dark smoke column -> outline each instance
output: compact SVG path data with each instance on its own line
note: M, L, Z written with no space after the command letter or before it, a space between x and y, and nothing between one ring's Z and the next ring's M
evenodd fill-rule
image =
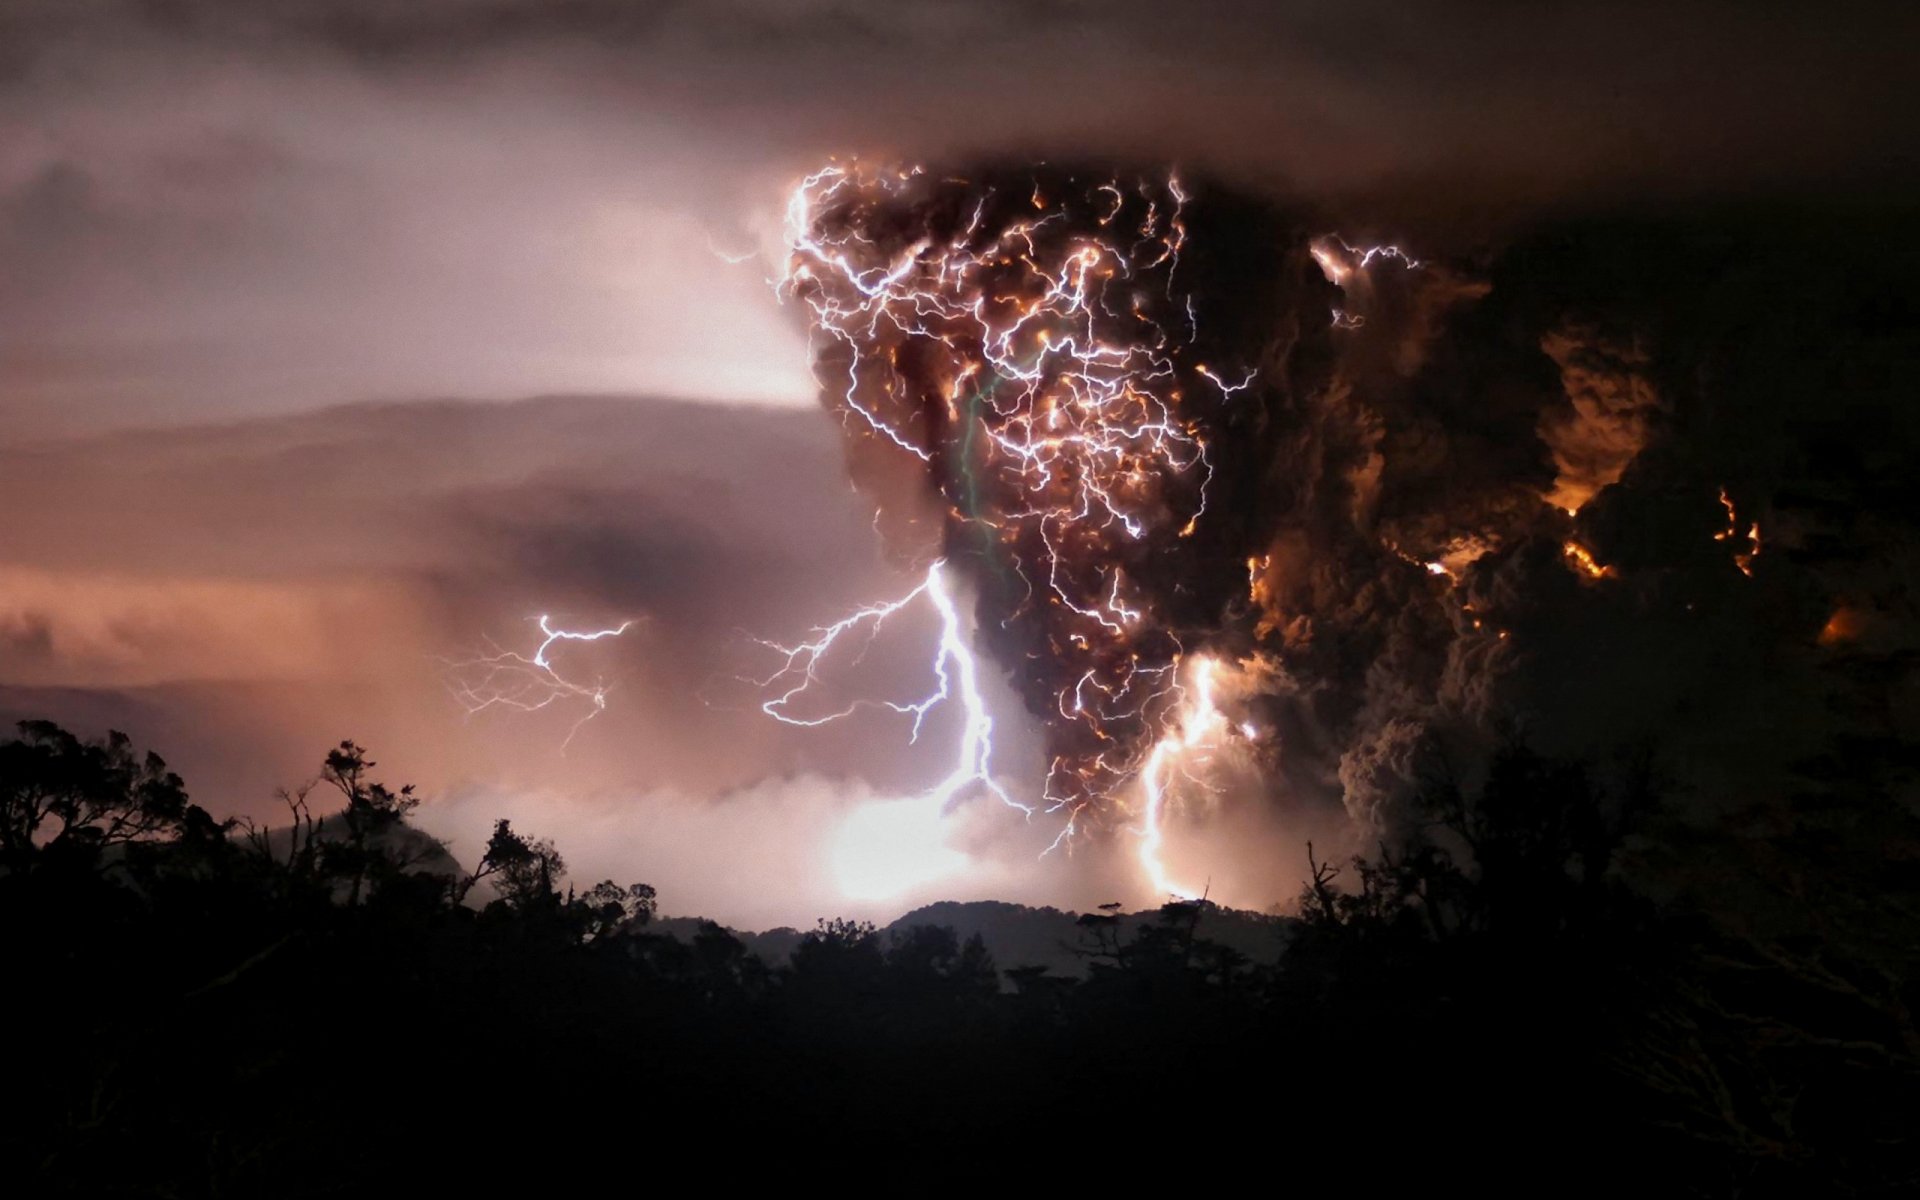
M1189 191L1175 177L1144 178L1056 168L986 169L958 175L851 165L817 171L796 190L789 213L793 255L784 287L811 307L826 401L844 414L855 469L881 455L906 464L944 505L943 552L977 590L980 635L1045 728L1052 760L1047 799L1075 814L1138 773L1178 697L1181 659L1221 639L1244 613L1248 559L1263 543L1269 463L1294 397L1317 389L1328 356L1301 333L1324 337L1331 293L1298 236L1267 212Z

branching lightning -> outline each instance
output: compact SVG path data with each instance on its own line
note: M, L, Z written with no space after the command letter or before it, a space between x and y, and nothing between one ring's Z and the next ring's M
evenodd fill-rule
M926 716L943 702L958 697L964 716L954 770L926 795L943 808L960 799L969 787L976 785L1009 806L1031 815L1032 808L1015 800L993 777L991 766L993 723L979 689L978 668L947 580L944 561L933 562L918 586L897 599L868 605L831 625L814 629L815 638L792 646L762 639L760 643L780 655L781 663L771 675L748 681L775 694L761 704L762 712L784 723L811 728L841 719L863 708L878 707L911 717L911 740L917 741ZM940 633L931 668L938 686L923 698L912 702L856 700L853 704L823 714L803 715L794 710L819 680L817 672L834 649L859 639L870 641L889 618L925 598L940 619Z
M796 642L760 641L776 657L771 671L754 680L765 716L810 728L872 710L905 719L913 743L936 708L953 700L962 714L951 770L921 798L937 812L982 792L1029 816L1043 810L1062 818L1052 849L1069 843L1091 812L1131 815L1142 871L1159 893L1189 897L1163 864L1166 821L1181 779L1232 733L1253 740L1253 725L1234 726L1215 702L1224 660L1213 650L1230 604L1262 599L1258 531L1247 517L1277 429L1267 347L1202 335L1201 308L1184 267L1192 195L1178 177L1110 177L1055 168L989 169L976 179L835 161L800 180L787 205L788 264L775 289L809 311L816 375L847 423L855 455L902 455L947 508L939 555L905 595L867 604ZM530 711L576 702L586 708L568 737L606 708L608 686L563 675L550 657L562 644L618 637L630 626L583 632L557 629L541 617L542 641L530 654L503 650L449 665L450 688L471 714L498 706ZM939 619L928 692L918 697L821 704L824 674L856 663L890 620L923 604ZM982 695L977 636L1043 726L1050 762L1034 803L1018 800L994 774L993 721ZM1356 247L1329 236L1300 247L1343 289L1380 261L1422 265L1395 245ZM976 604L975 621L963 620L956 598L960 579ZM1336 308L1334 325L1358 328L1364 318ZM1274 280L1299 277L1285 259L1274 259Z
M853 435L856 452L905 456L947 508L940 555L905 595L865 605L793 644L762 640L776 664L760 679L762 713L786 724L811 728L871 710L906 718L913 742L936 707L955 700L962 722L951 770L923 797L941 810L983 792L1026 814L1061 815L1060 847L1081 828L1088 810L1132 812L1143 871L1161 893L1187 896L1162 863L1165 824L1177 777L1233 728L1214 702L1222 660L1208 650L1227 603L1245 594L1235 565L1256 547L1231 507L1258 474L1243 469L1275 427L1261 358L1204 340L1200 306L1183 273L1191 195L1179 177L1106 177L1050 168L990 170L977 179L836 161L800 180L787 205L788 264L776 290L807 307L814 336L814 369ZM504 650L454 665L452 689L471 713L501 705L529 711L573 701L587 706L575 729L605 709L607 688L561 675L549 658L560 642L617 637L627 627L578 634L541 620L544 641L529 655ZM855 662L892 618L924 603L939 618L926 695L821 705L823 673ZM1036 802L1017 800L994 775L992 720L981 692L976 633L1045 728L1050 762ZM1308 248L1330 282L1344 287L1379 260L1421 265L1396 246L1355 247L1323 237ZM962 621L954 582L964 576L978 619ZM1222 470L1227 471L1226 524L1214 513ZM1355 327L1363 320L1336 309L1334 324Z
M876 437L925 463L949 503L953 529L973 529L990 569L1018 581L999 628L1030 628L1060 683L1046 706L1079 734L1053 761L1045 796L1046 807L1072 816L1137 773L1170 695L1181 644L1161 623L1132 577L1132 565L1166 539L1191 536L1206 516L1213 468L1194 389L1226 404L1255 383L1258 373L1186 360L1197 331L1191 298L1176 289L1188 197L1176 177L1157 182L1112 180L1050 194L1038 181L1016 198L988 186L928 194L964 202L905 237L886 235L890 207L926 212L924 172L832 165L802 180L788 208L791 263L780 289L804 301L831 352L818 356L844 411Z
M549 614L536 618L542 639L530 655L493 646L490 654L446 662L446 686L471 716L501 706L526 713L574 703L584 704L585 711L572 725L560 749L564 751L582 726L605 710L611 685L604 682L580 683L562 674L553 662L552 653L563 644L593 642L620 637L636 624L630 619L614 627L584 632L553 627Z
M949 802L977 785L1014 808L1065 815L1056 848L1074 836L1084 812L1141 779L1141 863L1158 890L1176 892L1160 865L1162 829L1175 762L1226 725L1212 703L1213 659L1190 654L1162 597L1179 579L1180 547L1209 520L1216 427L1259 386L1260 369L1245 362L1226 369L1202 359L1195 299L1179 285L1189 194L1178 178L934 178L924 170L832 164L802 179L787 207L790 261L779 292L807 304L816 338L815 370L861 437L915 459L947 506L946 555L907 596L865 606L796 645L764 643L780 657L762 711L789 724L815 725L877 707L911 718L914 738L932 707L957 696L966 719L954 769L931 793ZM1019 803L991 776L991 724L977 688L977 665L946 579L961 568L980 589L983 630L1004 660L1027 664L1012 678L1047 728L1053 756L1038 805ZM804 703L828 655L876 635L882 622L924 598L941 616L934 691L920 700L862 700L815 714ZM1190 687L1181 681L1183 659L1194 668Z

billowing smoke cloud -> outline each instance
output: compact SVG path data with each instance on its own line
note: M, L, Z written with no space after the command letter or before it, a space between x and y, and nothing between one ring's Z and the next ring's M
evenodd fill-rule
M1377 261L1344 297L1359 306L1331 388L1316 398L1282 475L1314 480L1323 498L1284 510L1254 590L1261 616L1252 642L1276 713L1279 771L1290 793L1337 798L1365 831L1406 820L1405 800L1440 770L1469 781L1488 750L1512 736L1590 763L1604 780L1628 759L1653 764L1695 814L1781 801L1815 784L1817 748L1835 735L1909 743L1915 731L1912 703L1868 680L1862 646L1817 634L1842 597L1867 588L1883 611L1912 611L1894 587L1860 582L1857 523L1888 521L1886 468L1862 445L1863 422L1891 444L1912 447L1912 428L1888 426L1885 408L1920 335L1886 248L1911 241L1887 225L1843 251L1851 221L1804 217L1794 221L1691 222L1645 219L1563 225L1501 249L1466 287L1415 282L1443 265ZM1911 563L1911 525L1875 538L1874 554ZM1870 656L1897 675L1898 653Z
M1219 695L1289 818L1344 807L1359 841L1412 819L1408 799L1440 770L1469 781L1492 749L1516 736L1611 771L1622 756L1656 756L1694 795L1756 785L1775 797L1794 787L1793 764L1832 730L1807 704L1856 610L1828 620L1837 563L1782 510L1827 464L1791 461L1787 432L1825 419L1757 366L1782 348L1757 344L1739 276L1762 270L1770 286L1802 289L1795 315L1880 363L1913 341L1910 315L1857 326L1858 305L1888 305L1885 267L1850 285L1868 300L1807 302L1834 278L1803 241L1763 251L1764 268L1680 226L1655 237L1598 225L1512 246L1473 270L1322 236L1276 208L1240 205L1202 184L1058 167L881 172L855 166L822 171L800 191L791 288L811 305L826 402L845 417L855 475L892 502L908 478L940 507L940 549L976 580L984 642L1047 730L1057 796L1072 808L1118 797L1187 703L1174 674L1182 655L1230 664ZM1626 240L1633 257L1594 269Z
M1594 329L1575 326L1553 330L1543 337L1541 350L1559 366L1571 412L1546 413L1538 432L1552 452L1558 475L1546 500L1572 514L1603 488L1617 482L1652 434L1652 425L1662 411L1660 398L1647 374L1652 358L1643 347L1606 338Z
M1507 405L1508 430L1459 426L1419 385L1425 371L1463 370L1434 346L1451 311L1486 294L1485 284L1391 251L1318 240L1299 217L1171 178L1064 168L883 171L855 166L816 173L796 194L792 290L809 304L823 347L817 365L829 404L844 416L857 473L884 498L903 469L943 507L940 549L975 581L982 638L1047 732L1049 798L1070 812L1118 798L1192 702L1179 676L1181 659L1229 656L1245 676L1225 689L1245 735L1299 791L1341 797L1366 821L1414 775L1432 728L1449 719L1483 727L1502 632L1468 617L1449 593L1455 571L1518 539L1541 518L1546 456L1532 430L1548 391Z
M1274 418L1292 396L1324 389L1325 317L1330 291L1307 255L1302 236L1266 211L1222 197L1190 196L1179 180L1057 168L972 170L964 175L831 167L809 178L795 198L795 261L788 284L809 305L824 347L816 366L846 422L856 464L905 464L944 507L940 551L967 574L979 596L979 632L1048 734L1048 799L1073 814L1135 775L1176 694L1181 657L1205 651L1244 592L1248 553L1265 534L1265 511L1275 491L1266 474L1286 427Z

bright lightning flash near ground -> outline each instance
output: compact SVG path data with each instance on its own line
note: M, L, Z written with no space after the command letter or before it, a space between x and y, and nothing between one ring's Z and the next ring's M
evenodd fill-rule
M1212 658L1195 658L1190 674L1190 690L1184 693L1178 721L1155 745L1140 776L1145 793L1142 831L1138 851L1139 860L1158 895L1193 900L1202 892L1174 882L1163 863L1164 826L1168 794L1176 772L1185 773L1196 753L1217 744L1229 724L1214 702L1214 676L1218 666Z

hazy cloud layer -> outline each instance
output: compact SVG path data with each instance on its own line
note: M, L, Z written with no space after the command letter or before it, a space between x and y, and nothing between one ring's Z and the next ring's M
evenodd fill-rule
M441 785L467 772L493 781L686 787L753 778L782 762L766 722L712 709L692 698L715 670L749 661L744 632L782 633L893 577L873 550L865 513L840 482L830 426L816 413L746 419L726 410L658 402L546 401L496 407L454 404L349 409L213 428L109 436L7 452L0 466L0 504L32 518L10 523L0 541L0 640L5 683L17 688L74 688L69 712L92 695L168 692L167 704L204 707L189 696L256 695L247 722L301 730L297 758L267 753L280 783L307 775L330 738L358 737L396 772ZM486 651L488 641L530 652L539 613L589 626L638 620L627 639L576 651L560 665L615 684L610 710L561 757L557 746L582 709L468 719L444 689L442 659ZM234 773L259 781L258 749L239 735L212 755L179 754L204 796L257 813L270 797L233 790ZM686 750L722 741L736 749L722 757ZM128 731L160 741L138 720Z
M809 396L800 332L773 307L764 262L726 260L771 245L783 187L828 153L868 150L913 157L1021 153L1173 160L1255 186L1337 203L1343 223L1461 241L1552 209L1680 196L1812 195L1871 198L1912 179L1916 133L1904 117L1915 18L1909 5L1854 5L1842 12L1735 3L1598 5L1202 4L818 3L441 0L426 4L293 0L16 0L0 17L0 385L8 441L52 430L428 394L503 398L549 391L639 392L803 404Z

